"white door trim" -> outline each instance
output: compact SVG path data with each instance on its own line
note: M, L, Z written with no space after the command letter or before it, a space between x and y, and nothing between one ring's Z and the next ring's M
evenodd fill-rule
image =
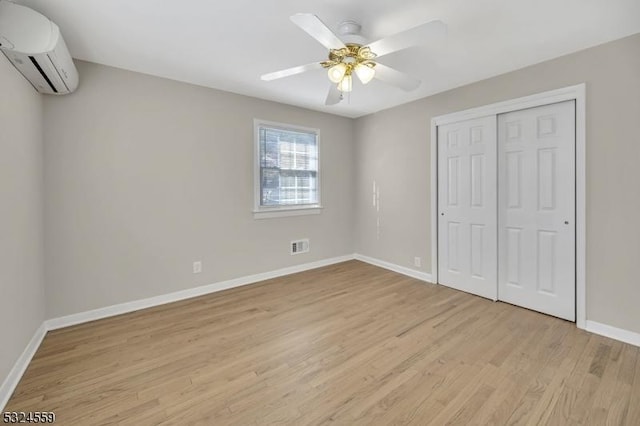
M432 267L431 272L434 283L438 283L438 202L437 161L438 157L437 148L437 127L444 124L498 114L570 100L575 100L576 104L576 324L578 328L585 329L586 325L586 83L576 85L466 110L443 115L432 118L431 123L431 238Z

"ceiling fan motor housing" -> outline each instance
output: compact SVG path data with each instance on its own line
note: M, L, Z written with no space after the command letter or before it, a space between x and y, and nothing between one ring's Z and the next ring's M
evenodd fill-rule
M339 24L338 28L338 32L340 35L340 37L345 44L354 44L363 45L366 43L366 39L361 35L361 25L355 21L351 20L346 20Z

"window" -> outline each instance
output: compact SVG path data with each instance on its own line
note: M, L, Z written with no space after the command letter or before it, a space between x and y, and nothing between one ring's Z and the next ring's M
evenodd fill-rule
M319 141L319 130L255 120L256 157L255 202L254 217L261 218L305 214L318 214L320 207Z

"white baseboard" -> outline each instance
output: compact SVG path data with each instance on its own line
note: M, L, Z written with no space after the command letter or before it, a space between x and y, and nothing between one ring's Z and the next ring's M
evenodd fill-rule
M44 321L35 333L31 340L0 387L0 412L3 410L45 336L48 331L118 315L164 304L187 299L211 293L317 268L343 262L354 259L421 280L427 282L432 282L432 275L426 273L360 254L353 254L317 261L229 280L158 296L120 304ZM640 347L640 334L593 321L586 321L586 330L601 335Z
M192 298L216 292L287 275L347 261L354 259L353 255L341 256L284 268L268 272L246 276L162 295L133 301L61 317L50 319L46 321L47 330L53 330L97 320L178 301Z
M614 339L620 341L636 346L640 347L640 333L638 333L604 324L598 322L587 320L585 329L590 332Z
M432 278L431 274L424 272L419 271L392 263L378 259L356 253L354 256L355 259L361 261L386 269L405 275L427 282L432 283Z
M10 398L39 347L47 332L45 323L43 322L37 330L16 362L6 378L0 387L0 412L3 411Z
M424 281L431 282L431 274L418 271L388 262L358 254L353 254L321 260L258 274L251 275L162 295L133 301L61 317L50 319L45 322L47 330L54 330L127 313L208 294L287 275L347 261L355 259Z

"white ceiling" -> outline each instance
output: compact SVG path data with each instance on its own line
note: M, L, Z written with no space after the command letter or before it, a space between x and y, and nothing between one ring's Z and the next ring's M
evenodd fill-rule
M59 25L71 52L75 58L350 117L361 116L446 90L640 32L640 0L291 0L269 1L245 0L81 0L24 0L18 1L43 13ZM349 98L334 107L323 105L329 84L325 71L319 70L271 82L260 81L260 74L325 59L327 54L324 48L290 21L288 16L301 12L315 13L336 33L338 24L348 18L361 22L363 35L372 41L435 19L443 20L448 26L448 44L438 49L417 47L381 58L380 62L422 79L419 89L408 93L375 80L365 87L354 79L354 89Z

